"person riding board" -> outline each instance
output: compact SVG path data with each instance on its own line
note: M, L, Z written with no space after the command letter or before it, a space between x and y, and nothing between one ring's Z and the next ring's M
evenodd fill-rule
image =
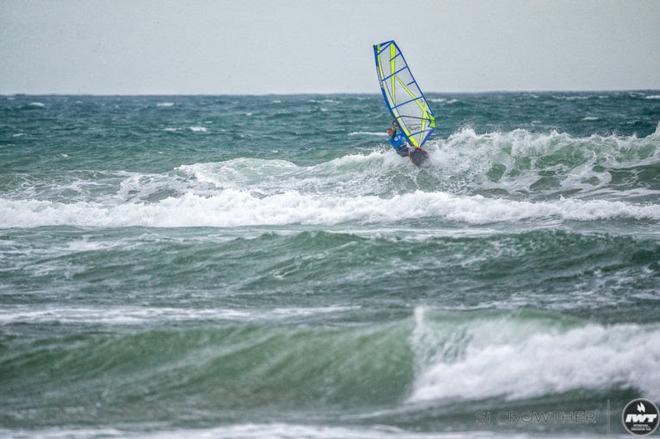
M391 127L386 130L389 137L388 141L396 152L396 153L402 157L409 157L415 166L420 166L428 157L428 152L419 147L414 147L408 144L407 139L401 130L400 132L398 122L394 120Z
M397 154L403 157L409 157L409 147L406 139L402 132L400 132L391 127L387 128L387 133L389 137L389 142Z

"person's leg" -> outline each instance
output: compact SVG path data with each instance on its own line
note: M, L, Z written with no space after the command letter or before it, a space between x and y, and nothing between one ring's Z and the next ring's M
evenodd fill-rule
M408 147L404 146L396 150L397 154L401 156L402 157L408 157L409 155L409 151Z

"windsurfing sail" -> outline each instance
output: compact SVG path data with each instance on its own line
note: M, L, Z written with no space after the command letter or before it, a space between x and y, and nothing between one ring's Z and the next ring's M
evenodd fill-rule
M377 44L373 46L379 82L386 105L411 145L421 147L435 130L435 116L431 110L429 104L412 74L402 52L393 40Z

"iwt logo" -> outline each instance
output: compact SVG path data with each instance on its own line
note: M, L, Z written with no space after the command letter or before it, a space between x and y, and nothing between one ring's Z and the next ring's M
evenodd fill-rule
M644 436L652 434L658 428L658 409L653 402L646 399L637 399L628 403L625 407L622 414L622 420L624 428L631 434L639 436Z

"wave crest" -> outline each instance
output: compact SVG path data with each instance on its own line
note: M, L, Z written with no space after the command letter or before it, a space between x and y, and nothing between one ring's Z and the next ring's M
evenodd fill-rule
M52 225L119 227L131 226L172 227L206 226L225 227L252 225L315 224L331 225L349 222L370 223L394 223L399 221L431 217L438 217L447 221L480 224L531 220L540 221L589 221L615 218L660 221L660 205L638 205L619 201L562 199L555 201L535 202L488 198L481 196L458 196L443 192L411 192L388 198L369 196L346 197L308 194L292 191L265 196L240 190L226 189L213 196L204 196L187 193L179 197L169 197L154 203L125 203L105 204L97 202L83 202L67 203L32 200L0 200L0 227L34 227Z
M660 377L655 372L660 356L660 330L657 326L645 327L630 324L609 326L589 324L579 326L543 319L497 318L466 322L449 327L426 319L423 309L418 309L413 344L417 343L417 350L421 355L422 366L410 398L411 402L435 400L470 400L503 397L507 399L522 399L582 389L625 388L638 389L651 398L660 398Z

